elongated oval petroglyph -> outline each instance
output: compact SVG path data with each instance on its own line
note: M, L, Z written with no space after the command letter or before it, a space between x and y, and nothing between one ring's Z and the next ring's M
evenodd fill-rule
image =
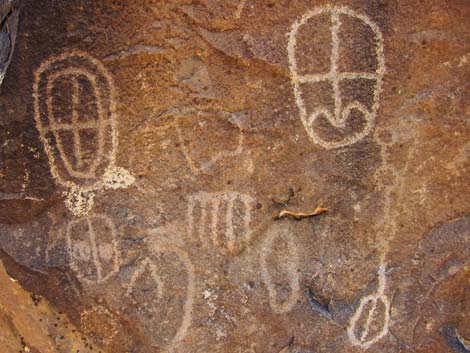
M350 145L362 139L372 131L379 106L379 100L382 87L382 81L385 70L385 62L383 50L383 38L379 27L366 16L357 13L345 7L323 6L306 13L297 21L293 25L288 37L288 58L296 103L298 107L301 120L311 140L325 148L331 149ZM364 25L372 31L375 41L375 49L374 53L376 62L372 71L357 71L341 70L340 65L342 43L340 39L340 33L343 19L357 21L355 25ZM329 68L327 72L314 74L303 73L298 63L298 52L302 49L298 44L299 32L312 26L311 21L324 17L330 21L331 50ZM364 126L360 130L339 139L327 139L317 132L316 123L322 116L335 130L343 130L353 114L359 113L364 121ZM332 108L320 101L309 110L304 95L303 89L304 85L321 84L328 83L328 88L332 93ZM349 103L344 104L345 97L351 94L345 91L355 90L354 83L366 81L371 86L372 92L367 108L365 103L353 98ZM345 57L352 54L342 53Z
M34 109L36 125L41 137L49 162L52 175L58 184L68 189L67 207L77 216L85 216L92 207L95 191L106 188L119 188L129 186L135 179L125 170L115 166L118 139L116 127L115 104L115 90L111 76L99 61L82 52L71 51L49 59L42 63L35 74L34 91Z
M378 287L376 293L361 298L359 305L355 313L350 320L347 331L350 340L353 345L366 349L379 341L388 334L390 319L390 304L388 298L385 294L386 284L386 264L382 263L379 268L378 273Z
M113 276L119 271L120 261L120 256L118 246L117 232L113 221L105 215L94 215L77 219L72 221L67 225L66 236L67 251L69 255L69 266L76 274L79 279L87 284L98 284L107 280Z
M248 195L242 194L235 192L200 192L190 196L188 202L188 234L192 237L198 237L203 244L207 245L211 244L218 248L227 250L230 253L234 253L249 242L251 233L251 212L254 205L254 200Z
M282 226L275 224L268 231L261 250L260 259L261 275L269 293L269 300L271 308L278 313L285 313L291 310L295 304L300 292L300 280L298 271L299 257L297 246L292 236L290 227ZM290 287L287 289L286 283Z
M142 319L145 330L148 334L154 337L155 344L164 345L163 352L171 353L176 351L178 345L185 336L191 324L193 308L195 271L191 261L187 253L179 247L167 241L159 239L153 239L148 244L152 254L140 261L128 283L124 285L126 290L126 297L133 299L138 308L137 313ZM182 313L179 318L175 313L179 309ZM149 292L154 296L149 302ZM183 282L185 289L178 288ZM178 298L180 292L185 298ZM169 335L172 331L172 337L161 337ZM181 308L177 307L182 302ZM160 320L156 323L154 319Z

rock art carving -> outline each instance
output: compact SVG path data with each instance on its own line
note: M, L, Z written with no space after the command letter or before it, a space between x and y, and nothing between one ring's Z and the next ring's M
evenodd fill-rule
M190 196L188 204L188 235L194 237L198 236L201 242L206 245L212 245L218 248L228 250L229 253L234 253L249 242L251 233L251 209L255 201L248 195L242 194L235 192L222 192L218 193L200 192Z
M300 293L300 280L298 270L299 256L297 246L292 236L290 228L279 228L276 226L269 229L261 250L260 259L261 275L269 293L269 300L271 308L277 313L285 313L290 311L296 303ZM280 292L278 289L278 280L274 279L270 272L270 268L272 273L285 275L285 280L289 282L290 291L286 298L279 300ZM274 254L275 246L278 241L286 242L286 246L282 247L283 254L275 259ZM274 259L275 268L267 262Z
M385 294L386 284L386 264L382 262L378 271L378 288L376 293L361 298L359 306L350 320L347 331L350 340L353 345L358 346L364 349L367 349L379 341L388 334L390 319L390 304L388 298Z
M327 149L339 148L353 144L364 138L372 131L379 106L379 101L382 85L382 81L385 70L385 62L383 50L383 38L379 27L366 16L357 13L345 7L323 6L307 12L298 20L294 23L288 36L288 58L296 103L298 107L301 120L311 140ZM375 51L377 62L376 72L339 72L339 66L341 42L339 34L342 24L340 19L344 16L355 19L369 27L375 35L376 46ZM297 45L297 36L300 29L305 26L309 26L309 20L326 15L331 17L331 45L330 68L329 72L318 74L304 74L299 73L296 51L300 49ZM326 140L318 134L313 125L318 118L323 117L336 129L345 129L347 121L354 110L360 113L365 120L365 125L361 131L339 140ZM308 112L301 88L301 84L311 84L325 82L332 84L334 107L333 112L325 106L317 106L313 112ZM342 93L340 89L340 84L345 82L361 79L373 82L373 101L370 109L358 101L354 101L344 106Z
M66 236L67 251L69 255L70 267L76 274L79 279L89 285L99 284L109 279L113 276L118 273L120 265L120 256L118 246L117 232L113 221L105 215L94 215L73 220L67 225Z
M152 279L157 286L157 298L162 298L163 294L163 283L160 279L158 275L158 269L154 263L150 259L146 258L146 259L142 260L133 274L128 284L126 284L127 289L126 296L131 295L132 291L135 286L137 280L143 275L146 270L148 271Z
M52 175L58 184L68 189L66 205L76 216L84 216L91 210L96 191L110 188L114 189L127 187L134 182L134 178L125 169L115 166L118 141L115 111L115 90L111 76L100 62L85 53L72 51L50 58L42 63L35 73L34 92L34 110L36 124L48 158Z
M167 344L163 351L169 353L177 351L178 345L185 336L191 324L194 298L194 290L195 271L191 261L187 253L178 246L165 240L159 239L154 239L148 245L152 252L150 256L140 261L128 284L125 285L126 290L126 297L134 297L139 290L139 281L147 279L154 282L156 289L154 300L154 304L145 303L143 306L137 299L137 303L145 311L149 311L150 317L157 316L157 310L161 309L165 309L173 303L180 302L174 298L175 289L170 287L181 282L175 279L175 273L167 270L166 264L173 265L176 270L186 272L186 295L182 310L183 311L179 325L176 329L173 338L166 340ZM149 333L155 335L154 328L159 325L152 321L148 329ZM161 259L166 256L174 256L173 261L166 262ZM174 311L168 320L175 320ZM147 298L148 294L145 290L145 295ZM162 322L166 321L160 318Z
M245 140L245 136L243 130L236 124L235 124L239 130L236 147L230 150L219 150L215 152L207 159L203 159L195 157L193 149L195 149L187 145L185 139L181 120L183 119L180 116L175 126L179 141L179 145L184 156L192 172L196 175L207 173L211 168L222 160L244 155L243 154L243 147ZM250 165L248 169L252 168Z
M247 0L240 0L239 4L237 6L236 10L234 14L235 19L240 19L243 11L245 7L246 3Z

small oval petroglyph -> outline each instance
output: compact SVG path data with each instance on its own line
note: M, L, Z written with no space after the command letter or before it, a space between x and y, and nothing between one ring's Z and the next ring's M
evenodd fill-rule
M361 298L359 305L355 313L352 317L348 326L347 332L350 340L353 345L366 349L379 341L388 334L390 319L390 304L388 298L385 294L386 282L386 264L382 263L378 271L378 288L376 293ZM380 321L378 327L375 328L374 321Z
M379 101L382 85L382 81L385 70L385 62L383 50L383 38L379 27L366 16L357 13L345 7L323 6L305 13L299 20L294 23L288 36L288 54L289 64L296 103L298 107L301 120L311 140L327 149L337 148L350 145L362 139L372 131L379 106ZM377 63L375 72L340 72L339 66L341 41L339 35L342 24L341 20L343 16L356 19L371 29L375 37L375 52ZM331 45L330 68L328 72L316 74L300 74L296 54L299 29L309 25L309 21L320 16L330 16ZM318 118L323 117L336 129L344 129L353 110L360 113L365 121L365 126L360 131L338 140L328 140L319 135L313 125ZM308 112L305 100L302 94L301 84L313 84L322 82L329 83L332 87L332 99L334 103L333 113L327 106L317 105L312 112ZM373 83L373 101L370 109L358 101L353 101L344 106L340 85L345 82L350 82L356 80L365 80Z
M119 271L120 257L118 246L117 232L113 221L105 215L93 215L71 221L67 226L66 233L66 237L67 251L69 255L69 266L76 274L79 279L87 284L99 284L107 280L113 276Z
M261 275L269 293L269 302L272 309L277 313L285 313L291 310L295 304L299 296L300 290L300 280L298 270L299 256L297 246L292 236L290 227L281 227L276 224L268 230L266 238L261 249L260 259ZM283 280L289 283L289 293L286 298L279 300L278 282L270 272L272 272L278 275L285 272ZM284 241L286 246L282 247L283 252L283 256L277 259L271 259L277 242ZM275 268L267 262L273 260Z

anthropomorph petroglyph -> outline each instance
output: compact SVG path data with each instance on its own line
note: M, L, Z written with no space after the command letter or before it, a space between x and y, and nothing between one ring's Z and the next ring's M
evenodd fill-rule
M67 206L76 216L86 215L93 206L93 199L97 190L109 188L115 189L126 187L133 183L134 179L125 169L115 166L118 139L116 126L115 93L112 78L101 63L87 54L75 50L49 59L42 63L35 74L34 91L34 110L36 123L49 160L51 172L57 183L68 189Z
M350 340L353 345L366 349L379 341L388 334L390 319L390 304L388 298L385 294L386 284L386 264L382 262L378 271L378 287L376 293L368 295L362 298L356 311L350 320L347 331Z
M207 245L211 244L218 248L227 250L231 253L234 253L249 242L251 233L251 214L254 204L254 200L248 195L232 192L222 192L218 193L200 192L190 196L188 202L188 235L191 237L198 237L203 244Z
M301 120L311 140L328 149L336 148L350 145L362 139L372 131L379 106L379 101L385 67L385 63L383 51L383 40L380 28L366 16L357 13L345 7L324 6L305 13L299 20L294 23L289 34L288 45L288 57L295 98L298 107ZM357 72L341 71L339 66L340 60L340 53L342 45L339 33L342 28L342 18L351 18L370 28L375 36L375 44L376 66L374 72ZM330 21L331 41L330 68L327 72L315 74L302 74L298 62L298 57L302 49L298 44L298 32L312 25L311 21L322 16L329 16ZM346 124L353 112L360 113L365 122L361 130L340 139L326 139L317 132L315 124L320 118L324 118L333 128L341 130L346 128ZM303 85L327 83L332 87L332 99L334 103L333 111L325 105L319 103L309 112L308 105L303 95ZM341 86L348 85L361 80L368 82L374 87L369 108L362 102L355 100L343 105L344 93Z
M268 230L266 238L262 246L260 258L261 275L269 293L269 302L272 309L277 313L284 313L290 311L295 304L299 296L300 290L300 280L298 270L299 255L297 246L292 236L290 228L280 227L277 222L275 227ZM283 281L288 282L288 289L278 284ZM274 278L280 276L284 278Z
M178 246L167 240L161 240L161 234L156 234L154 239L150 240L147 245L151 251L149 255L139 261L129 281L124 284L126 291L125 297L136 304L136 315L141 319L146 334L155 338L155 344L164 346L163 352L171 353L176 351L179 344L186 334L191 324L193 309L195 271L187 253ZM172 332L171 337L164 337L170 332ZM174 314L181 311L180 317Z
M70 267L76 274L79 279L87 284L98 284L107 280L113 276L119 271L120 261L120 256L118 246L117 232L113 221L105 215L93 215L71 221L67 226L66 234L67 250L69 255Z

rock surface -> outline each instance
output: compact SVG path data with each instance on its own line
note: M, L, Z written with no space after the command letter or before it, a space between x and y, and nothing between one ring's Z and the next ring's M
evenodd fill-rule
M240 353L470 352L470 145L469 104L470 6L466 0L385 1L151 0L24 0L14 56L0 90L0 316L0 343L5 352ZM281 211L310 214L320 205L329 211L309 217L277 217Z

